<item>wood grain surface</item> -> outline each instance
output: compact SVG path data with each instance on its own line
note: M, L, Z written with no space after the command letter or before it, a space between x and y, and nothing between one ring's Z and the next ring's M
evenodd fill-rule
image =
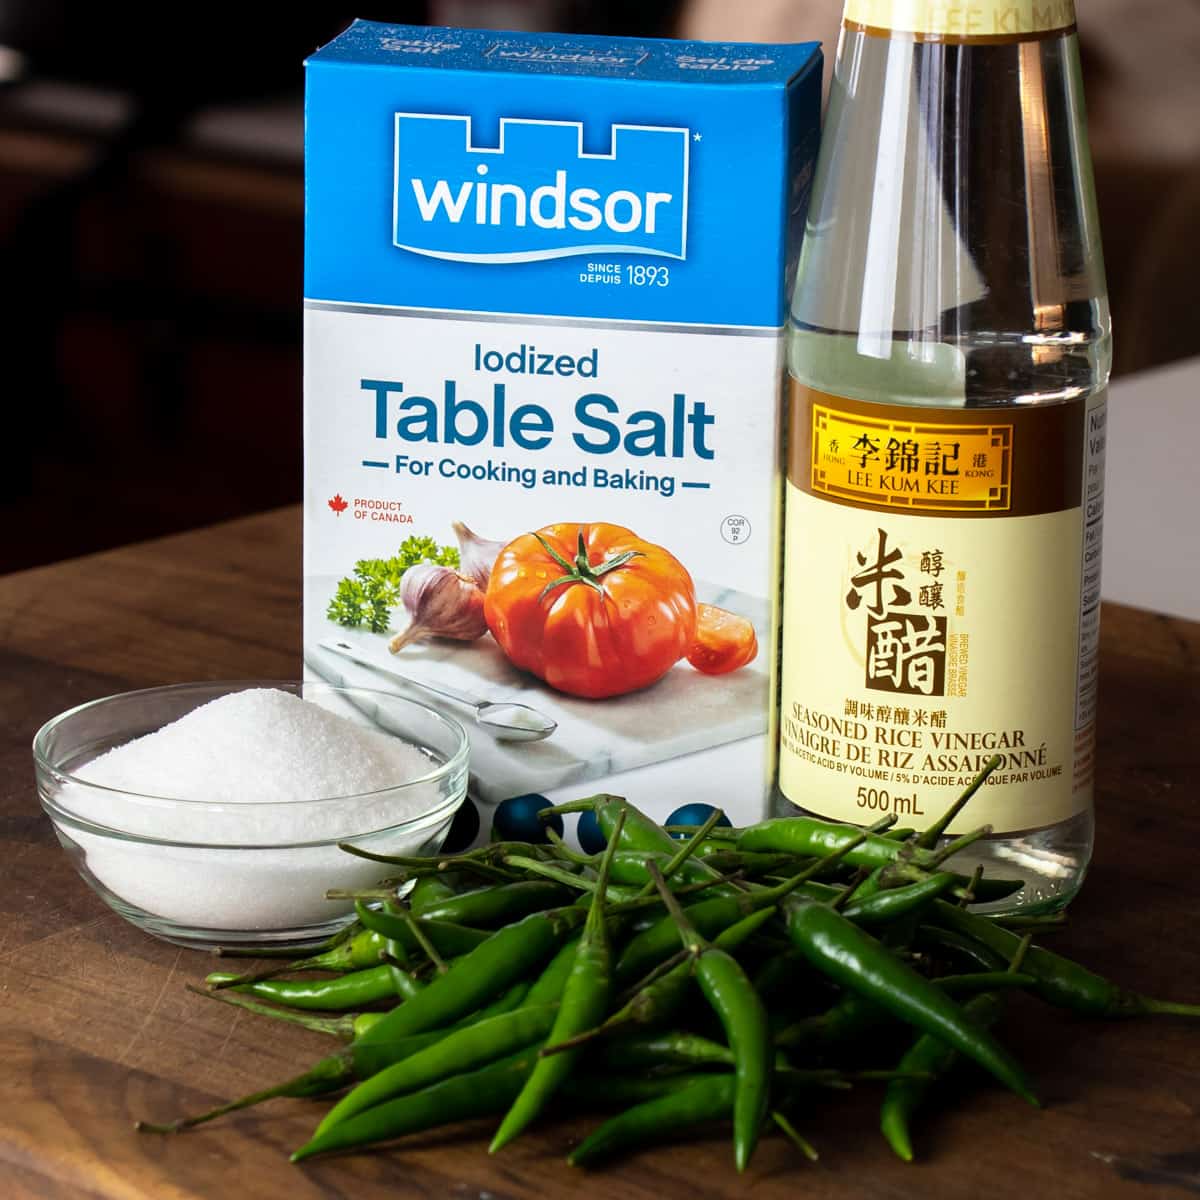
M56 842L35 796L28 743L40 723L69 706L116 691L189 679L290 678L299 672L299 515L291 509L0 579L0 1150L0 1197L195 1198L441 1197L474 1200L567 1195L654 1200L675 1196L828 1197L1168 1197L1200 1192L1200 1023L1179 1020L1091 1023L1059 1015L1022 998L1010 1008L1004 1037L1033 1069L1046 1110L1040 1114L987 1085L957 1094L918 1124L919 1165L895 1162L876 1132L878 1093L864 1087L848 1098L817 1096L800 1125L823 1154L817 1166L802 1163L781 1138L766 1139L749 1174L738 1179L721 1136L698 1138L590 1175L566 1167L562 1156L591 1123L578 1118L552 1120L493 1159L480 1124L407 1139L381 1151L291 1167L285 1153L305 1139L320 1110L310 1102L284 1100L171 1139L133 1132L134 1118L169 1119L302 1071L330 1045L319 1035L237 1013L185 990L214 966L212 958L150 938L122 922L82 883ZM1056 946L1129 985L1173 999L1200 999L1200 803L1200 625L1110 606L1103 624L1097 854L1089 879Z

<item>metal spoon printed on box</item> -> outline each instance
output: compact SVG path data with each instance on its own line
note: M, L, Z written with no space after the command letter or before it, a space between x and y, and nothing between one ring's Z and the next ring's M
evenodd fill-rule
M551 736L557 728L557 722L531 706L516 702L483 700L444 686L436 687L402 674L383 665L346 642L329 639L318 643L322 649L415 687L474 710L475 721L499 740L512 741L537 741Z

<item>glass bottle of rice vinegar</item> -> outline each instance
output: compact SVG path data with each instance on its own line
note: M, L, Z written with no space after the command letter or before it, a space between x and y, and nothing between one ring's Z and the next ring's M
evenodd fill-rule
M848 0L792 309L777 815L811 814L866 824L893 813L905 827L930 824L995 756L1000 761L949 832L990 824L994 834L964 855L1026 885L1007 905L1047 909L1065 904L1081 884L1092 845L1092 790L1109 323L1072 0L980 0L952 6L925 0Z

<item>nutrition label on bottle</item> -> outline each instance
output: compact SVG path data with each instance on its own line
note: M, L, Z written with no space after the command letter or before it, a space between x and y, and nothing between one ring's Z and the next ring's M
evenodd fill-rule
M1089 785L1094 773L1093 749L1098 683L1099 638L1100 618L1107 406L1104 392L1092 399L1086 411L1083 453L1083 532L1082 539L1076 712L1075 716L1076 744L1074 775L1076 786Z

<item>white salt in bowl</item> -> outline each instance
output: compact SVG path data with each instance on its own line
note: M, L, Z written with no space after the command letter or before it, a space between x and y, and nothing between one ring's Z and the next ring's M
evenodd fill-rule
M397 874L399 869L356 857L337 847L340 841L383 855L437 854L467 789L468 742L462 726L424 704L379 691L306 682L240 681L187 683L115 695L70 709L45 724L34 737L33 752L39 797L59 839L84 879L117 913L144 930L178 944L200 946L318 942L352 919L353 902L326 899L326 889L361 890ZM302 800L279 799L287 765L272 761L270 739L264 739L263 763L251 770L270 800L255 800L250 779L244 796L214 783L215 799L171 797L161 785L139 792L88 781L89 764L114 748L151 733L220 698L261 688L282 690L418 751L419 759L403 748L396 753L409 766L393 785ZM200 761L185 763L193 794Z

